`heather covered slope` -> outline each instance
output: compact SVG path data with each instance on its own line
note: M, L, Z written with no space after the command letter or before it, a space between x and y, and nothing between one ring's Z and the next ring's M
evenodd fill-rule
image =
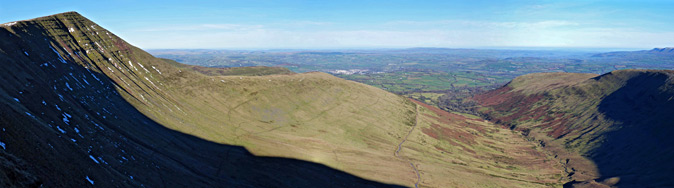
M674 164L670 159L674 158L674 141L670 135L674 132L674 104L673 71L661 70L622 70L608 73L600 76L588 74L548 73L527 75L517 78L502 88L474 97L484 106L482 110L493 120L523 131L553 148L558 148L557 152L564 156L570 157L569 167L574 168L577 181L595 179L601 181L613 177L619 177L618 186L673 186L674 182L670 177L674 172ZM587 160L562 153L566 151L582 154Z
M9 153L29 165L40 160L33 157L68 153L59 161L76 160L80 163L101 166L103 171L124 174L107 181L128 181L126 174L133 174L133 181L160 187L163 181L207 186L223 182L254 186L321 186L325 184L350 187L365 184L381 185L349 175L385 183L409 186L450 187L528 187L560 185L564 182L561 166L542 150L510 131L481 120L443 112L380 89L317 72L294 74L284 69L264 67L229 69L207 68L183 65L168 60L155 58L76 13L71 12L22 22L2 27L2 54L4 69L11 74L4 75L3 95L8 113L4 125L14 130L26 126L21 135L30 134L34 137L11 136L7 140L0 134L0 140L7 144ZM68 163L43 161L31 169L49 168L54 170L32 176L46 182L45 178ZM118 146L139 144L122 150L151 165L122 165L129 156L116 153ZM61 182L68 186L84 177L105 177L102 171L92 171L90 176L82 174L68 175ZM50 134L54 141L36 147L33 141ZM34 119L40 123L23 125L10 119L20 116L25 119ZM73 171L82 172L91 166L78 164L69 166ZM281 157L286 159L253 157L240 148L231 145L242 146L256 156ZM54 143L73 150L48 149ZM315 163L321 164L350 174L345 174ZM22 150L10 146L37 149ZM233 158L229 153L240 153ZM167 162L155 159L165 157ZM263 184L252 184L256 180Z

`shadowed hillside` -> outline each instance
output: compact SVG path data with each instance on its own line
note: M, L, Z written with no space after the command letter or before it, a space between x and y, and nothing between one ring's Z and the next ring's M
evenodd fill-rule
M126 42L77 13L71 12L3 25L0 30L2 39L0 57L7 73L2 75L3 128L7 128L7 135L0 133L0 139L7 148L3 154L10 173L5 177L17 183L69 186L82 186L92 182L107 185L120 184L158 186L170 185L199 186L229 185L233 186L278 187L332 186L343 187L403 185L429 187L543 187L563 184L562 166L543 150L510 131L485 121L443 111L373 87L317 72L295 74L283 68L255 67L222 69L191 66L156 58ZM54 160L44 160L42 156L56 156ZM15 173L25 178L14 181ZM74 172L57 174L65 169Z
M611 72L600 76L588 74L548 73L527 75L517 78L502 88L475 97L485 108L481 109L492 119L522 131L543 144L557 149L557 153L562 157L568 157L567 171L573 172L576 180L580 181L593 180L609 185L626 186L654 186L658 187L674 185L670 177L674 172L674 164L670 159L674 158L673 138L669 135L674 132L674 117L672 113L674 109L674 83L672 79L674 72L662 70L624 70ZM573 157L565 151L582 154L586 159ZM576 185L598 184L585 182Z

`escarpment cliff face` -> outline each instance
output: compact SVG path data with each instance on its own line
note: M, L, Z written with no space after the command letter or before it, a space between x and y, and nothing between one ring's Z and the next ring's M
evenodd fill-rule
M569 165L579 180L594 180L608 185L627 186L673 186L674 182L668 176L674 172L674 163L670 159L674 157L674 138L668 135L674 132L674 84L673 79L674 71L662 70L620 70L601 75L561 73L545 73L526 75L517 78L502 88L473 97L483 106L482 110L492 120L522 131L542 143L559 148L558 153L566 151L583 155L587 160L580 158L572 158ZM595 166L587 168L588 161Z
M137 48L77 13L69 12L35 19L8 23L0 26L0 80L0 126L1 159L4 170L0 177L8 186L41 185L60 187L102 186L293 187L340 187L383 186L472 187L489 186L512 187L541 187L559 185L567 182L562 176L563 167L543 150L510 131L485 121L443 111L373 87L317 72L298 74L277 67L210 68L185 65L169 60L156 58Z

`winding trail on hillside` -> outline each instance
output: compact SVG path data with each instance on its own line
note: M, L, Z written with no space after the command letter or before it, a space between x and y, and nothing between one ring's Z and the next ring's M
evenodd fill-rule
M410 166L411 165L417 176L417 180L415 183L415 188L418 188L418 185L421 180L421 177L419 172L415 165L410 161L408 161L402 158L399 154L399 152L402 148L403 143L407 140L409 136L413 131L416 127L418 123L419 108L419 104L415 104L415 122L414 126L410 130L403 140L399 143L397 149L394 153L394 156L402 160L409 162Z

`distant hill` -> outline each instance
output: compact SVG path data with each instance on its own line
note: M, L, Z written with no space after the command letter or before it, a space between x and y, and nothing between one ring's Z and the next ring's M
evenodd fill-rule
M474 97L483 107L481 111L487 114L490 119L499 123L521 131L557 153L560 157L571 156L566 151L582 154L586 159L569 157L569 167L578 181L586 181L575 185L588 185L603 181L605 184L629 187L669 187L674 185L670 175L674 173L674 162L669 159L674 158L674 139L671 135L674 131L674 71L666 70L618 70L603 75L563 73L542 73L520 76L502 88Z
M218 68L189 65L179 63L172 60L166 59L161 59L166 63L174 66L181 69L189 69L208 76L254 76L277 75L290 75L295 73L286 68L280 67L267 67L263 66L245 67L238 67Z
M597 58L610 58L617 59L625 61L653 61L670 62L674 61L672 57L674 56L674 48L670 47L664 48L655 48L650 50L634 51L624 51L601 53L592 55L592 57Z
M569 181L562 169L564 165L541 149L512 132L478 118L451 113L369 86L317 72L295 74L283 68L253 67L219 69L184 65L170 60L155 58L74 11L0 26L0 108L0 159L3 169L0 173L0 180L4 187L18 186L73 187L97 186L107 187L386 187L398 185L428 187L538 187L558 186Z
M674 55L674 48L672 47L668 47L664 48L655 48L647 52L652 53L659 53L663 54Z

